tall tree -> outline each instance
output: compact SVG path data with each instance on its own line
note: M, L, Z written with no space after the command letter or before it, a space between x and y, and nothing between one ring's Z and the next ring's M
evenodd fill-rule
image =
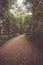
M17 22L20 34L21 33L22 34L24 30L24 26L25 18L25 14L22 8L19 7L16 13L17 18Z
M33 18L32 16L34 23L33 27L34 25L34 31L39 30L41 30L43 33L43 0L26 0L26 2L28 2L33 5L30 7L32 7L31 12L32 10L32 14Z

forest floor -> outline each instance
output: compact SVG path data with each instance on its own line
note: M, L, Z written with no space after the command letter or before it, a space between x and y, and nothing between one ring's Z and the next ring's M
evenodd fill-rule
M18 36L13 38L7 42L1 47L0 48L0 65L43 65L43 51L42 50L37 48L36 46L35 48L35 44L34 46L30 40L27 40L27 38L25 34L22 35L20 35Z

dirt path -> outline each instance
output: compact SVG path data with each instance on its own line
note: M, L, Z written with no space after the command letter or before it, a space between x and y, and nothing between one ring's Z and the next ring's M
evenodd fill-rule
M42 55L40 55L40 52L38 49L34 48L33 47L30 41L27 41L26 35L19 35L19 36L14 38L10 40L0 48L0 65L43 65L43 58L42 58L43 53L41 53ZM36 53L39 52L38 54ZM40 59L41 59L41 60L40 61Z

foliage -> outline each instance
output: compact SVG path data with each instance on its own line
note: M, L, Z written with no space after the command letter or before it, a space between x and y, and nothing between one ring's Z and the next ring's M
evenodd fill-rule
M32 40L40 39L38 40L43 40L43 4L42 0L33 0L35 1L30 1L30 2L32 5L32 19L31 23L30 28L28 26L27 32L28 36L29 34ZM29 1L30 0L28 0L28 1Z
M6 31L6 35L8 33L8 34L15 34L15 33L20 33L21 35L22 33L26 33L31 36L30 37L34 37L35 36L36 37L37 35L40 36L41 34L43 34L43 3L42 0L26 0L26 2L25 2L25 10L24 11L22 7L17 6L17 4L15 3L15 0L12 1L12 0L0 0L0 2L1 4L0 4L0 19L2 19L0 20L1 23L1 20L2 20L2 24L0 24L0 32L1 32L1 30L4 30L4 35ZM13 15L10 11L13 8L14 12L16 7L17 8L16 12ZM26 13L28 14L29 12L32 12L32 15L26 15ZM14 4L15 4L15 8L13 8L14 7ZM12 6L13 5L13 7ZM1 29L1 28L3 28ZM7 30L9 30L7 31ZM25 12L24 12L25 11ZM0 34L1 34L1 33ZM39 34L39 35L38 34Z
M19 33L23 33L24 32L24 28L25 18L25 14L23 10L21 9L23 8L18 8L17 12L16 13L17 24L19 29Z

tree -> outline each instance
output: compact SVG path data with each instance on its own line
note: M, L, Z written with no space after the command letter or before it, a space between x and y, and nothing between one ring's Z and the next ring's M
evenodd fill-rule
M24 31L24 26L25 18L25 14L22 8L18 7L18 9L16 13L17 23L19 29L19 33L22 34Z
M9 24L8 19L9 19L7 14L10 10L12 8L12 5L14 5L16 0L0 0L0 18L2 20L2 23L3 23L2 25L4 25L4 30L6 30L6 34L9 34L9 29L10 27L9 27L10 24ZM3 26L0 29L1 30ZM7 30L8 29L8 31ZM5 32L4 33L5 33ZM8 33L7 33L8 32Z
M7 19L3 21L2 25L4 29L3 30L4 32L2 33L9 35L10 33L10 22L8 18L5 18Z
M41 41L41 43L43 42L43 1L42 0L26 0L26 4L25 5L27 5L27 2L31 4L30 10L31 9L31 12L32 12L32 21L31 21L31 24L28 23L29 26L31 26L27 28L27 34L30 35L30 37L32 40L36 40L37 39L40 42ZM28 8L27 9L28 9ZM40 40L40 41L39 40Z

